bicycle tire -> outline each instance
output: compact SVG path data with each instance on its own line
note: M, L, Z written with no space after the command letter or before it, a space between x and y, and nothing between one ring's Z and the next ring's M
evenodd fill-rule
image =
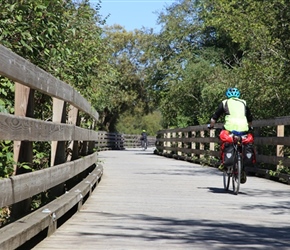
M226 191L229 190L231 175L228 171L224 170L226 171L223 171L223 178L224 188Z
M241 159L239 158L235 165L235 166L232 177L232 183L234 195L235 194L237 195L239 191L240 187L241 174L241 170L242 166Z

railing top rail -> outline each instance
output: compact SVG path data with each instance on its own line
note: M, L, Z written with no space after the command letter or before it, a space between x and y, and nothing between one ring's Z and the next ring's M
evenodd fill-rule
M286 116L282 117L277 117L269 119L258 120L254 120L253 122L253 126L256 127L274 126L281 125L290 125L290 116ZM169 132L169 131L174 133L175 132L184 132L197 131L208 130L207 125L197 125L195 126L190 126L183 128L176 128L159 130L158 132L159 134ZM222 128L223 124L224 123L218 123L214 125L217 128Z
M50 74L26 60L2 45L0 45L0 75L4 76L19 83L48 95L52 96L67 102L71 104L80 110L85 112L98 121L99 116L96 110L92 108L88 101L69 85L59 80Z

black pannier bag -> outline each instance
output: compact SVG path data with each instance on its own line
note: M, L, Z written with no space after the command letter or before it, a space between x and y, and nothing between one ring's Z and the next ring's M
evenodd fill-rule
M250 144L244 144L243 161L244 166L247 167L253 167L255 163L256 159L255 158L255 154L254 147L252 143L248 143Z
M234 147L232 143L223 143L222 148L222 162L224 166L232 166L234 163L235 152Z

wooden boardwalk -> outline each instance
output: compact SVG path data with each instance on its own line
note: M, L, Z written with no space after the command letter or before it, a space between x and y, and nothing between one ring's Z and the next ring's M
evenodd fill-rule
M290 186L255 177L248 177L247 183L241 186L241 193L237 196L223 191L222 174L216 169L154 155L152 148L145 151L138 149L129 149L122 151L108 151L100 152L99 157L104 167L104 174L101 182L79 212L58 229L55 233L37 245L34 249L40 250L55 249L69 250L80 249L88 250L93 249L116 249L120 250L159 249L250 249L290 249Z

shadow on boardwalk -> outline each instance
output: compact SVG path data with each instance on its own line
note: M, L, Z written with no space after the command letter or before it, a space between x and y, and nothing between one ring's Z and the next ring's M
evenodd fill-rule
M172 241L183 245L184 247L194 245L197 243L204 245L208 244L221 245L221 249L233 249L233 245L237 249L278 249L289 249L290 247L289 237L290 227L269 227L254 225L249 225L234 223L216 222L208 220L180 220L163 217L154 217L146 215L128 215L120 214L100 213L97 215L112 220L117 219L121 217L126 220L133 220L135 226L129 227L125 225L118 228L118 231L125 233L111 234L110 233L104 234L96 233L95 236L103 236L107 238L127 238L131 239L136 238L142 241ZM143 224L152 225L145 228L142 226L138 227L137 225L145 225ZM94 233L82 233L86 235L94 236ZM135 234L136 230L143 233Z

